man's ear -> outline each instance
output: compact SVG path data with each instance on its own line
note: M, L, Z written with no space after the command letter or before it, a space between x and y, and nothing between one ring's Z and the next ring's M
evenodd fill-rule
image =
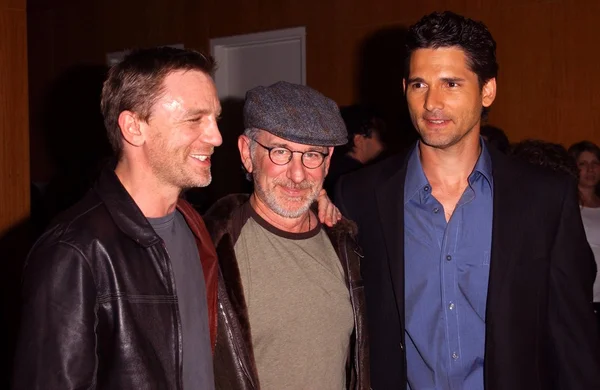
M406 78L403 78L403 92L405 96L406 94Z
M250 145L251 140L245 135L240 135L238 139L238 147L240 154L241 159L244 167L248 173L252 173L253 169L251 154Z
M364 144L366 138L367 137L361 134L354 134L353 137L353 145L355 149L360 150L361 150Z
M145 135L142 129L142 124L137 114L127 110L120 112L118 119L118 124L122 135L125 141L130 144L134 146L138 147L144 144L145 140Z
M496 79L492 78L485 83L482 89L482 103L483 107L487 107L491 106L491 105L495 99L496 95Z

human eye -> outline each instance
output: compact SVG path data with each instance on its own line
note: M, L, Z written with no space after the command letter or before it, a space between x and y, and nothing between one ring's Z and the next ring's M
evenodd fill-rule
M414 82L411 84L411 88L414 89L421 89L426 87L426 84L421 82Z
M461 80L449 79L448 78L445 82L446 87L452 89L454 89L459 87L463 84L461 84Z
M192 117L187 120L189 123L193 123L193 124L202 122L203 116L194 116L196 117Z
M304 153L304 157L305 159L316 160L321 159L323 155L321 153L314 151L308 151Z
M284 148L283 148L278 147L271 149L269 154L272 161L277 164L286 164L291 158L291 153L288 149Z
M275 156L279 156L279 157L283 156L287 156L290 152L290 151L284 148L273 148L271 151L271 153Z

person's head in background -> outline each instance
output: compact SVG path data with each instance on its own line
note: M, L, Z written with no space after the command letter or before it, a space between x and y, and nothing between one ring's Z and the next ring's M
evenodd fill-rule
M577 180L578 176L577 166L565 147L559 144L538 140L528 139L515 144L510 149L510 154L527 162L553 170L553 171L565 173Z
M382 137L386 129L386 125L383 119L371 108L363 105L355 104L356 105L345 106L340 108L341 115L345 123L348 133L348 143L342 147L341 152L346 154L363 164L370 162L379 156L385 148L384 142Z
M499 151L505 154L509 153L510 149L510 143L508 138L503 130L497 127L490 125L482 125L481 128L480 133L483 139L490 145L494 147Z
M596 207L600 206L599 188L600 180L600 148L595 144L589 141L582 141L572 145L567 151L575 161L579 171L579 180L578 185L582 204L585 206Z

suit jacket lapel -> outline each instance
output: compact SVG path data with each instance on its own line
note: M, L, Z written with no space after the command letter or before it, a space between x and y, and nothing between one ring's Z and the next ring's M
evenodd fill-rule
M516 261L517 250L521 245L519 241L524 236L520 231L522 227L522 218L521 201L517 179L518 173L511 169L510 161L498 152L490 148L490 153L492 157L494 186L492 242L486 316L486 321L491 324L495 318L493 311L495 300L502 295L508 274Z
M387 260L397 306L402 323L404 318L404 182L406 174L406 166L404 161L400 160L402 167L390 176L376 189L377 206L384 236L387 254Z

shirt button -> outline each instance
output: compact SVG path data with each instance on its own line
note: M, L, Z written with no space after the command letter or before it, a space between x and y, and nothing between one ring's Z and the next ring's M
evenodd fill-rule
M459 357L459 355L455 352L453 352L452 355L452 359L457 360Z
M430 186L427 185L424 187L424 191L428 192L430 190Z
M455 308L455 304L451 302L448 307L450 309L448 310L453 310Z
M446 258L447 261L451 261L452 260L452 256L451 255L447 255Z
M436 206L433 210L433 212L437 214L439 212L439 208L437 207Z

